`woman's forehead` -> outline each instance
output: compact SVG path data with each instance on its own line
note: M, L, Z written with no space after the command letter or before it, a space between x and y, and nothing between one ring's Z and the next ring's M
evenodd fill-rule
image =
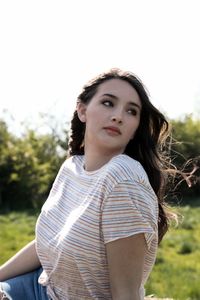
M99 85L97 91L96 96L101 96L105 94L111 94L119 98L125 98L131 102L132 101L136 102L139 104L141 104L141 102L138 94L134 87L128 82L124 80L120 79L110 79L105 81Z

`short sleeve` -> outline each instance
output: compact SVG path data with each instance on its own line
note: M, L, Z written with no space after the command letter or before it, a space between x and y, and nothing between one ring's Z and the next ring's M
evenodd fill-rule
M157 200L155 195L150 189L146 187L141 183L133 181L125 181L117 184L109 195L105 200L102 207L102 229L104 242L105 244L112 241L122 238L128 237L140 233L144 233L148 249L151 247L151 242L157 238L157 227L158 209Z
M63 179L65 175L65 168L66 160L61 166L58 172L50 190L48 197L44 203L41 209L41 211L44 211L51 206L55 204L55 195L56 197L59 190L62 190L63 183ZM59 198L56 199L59 200Z

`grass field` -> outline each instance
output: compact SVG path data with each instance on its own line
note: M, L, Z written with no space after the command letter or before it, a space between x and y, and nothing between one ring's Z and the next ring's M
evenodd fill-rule
M179 209L180 213L185 217L181 225L177 228L170 229L159 248L156 263L146 286L146 295L154 295L160 298L171 298L179 300L200 300L200 206L188 205ZM29 214L25 212L21 213L14 212L4 215L0 215L0 265L29 241L34 238L34 228L37 215Z
M186 206L179 209L179 210L184 217L182 224L176 229L172 229L168 232L159 248L155 266L148 282L146 286L147 290L147 294L155 294L160 297L170 297L174 299L185 300L200 300L200 207L194 207Z

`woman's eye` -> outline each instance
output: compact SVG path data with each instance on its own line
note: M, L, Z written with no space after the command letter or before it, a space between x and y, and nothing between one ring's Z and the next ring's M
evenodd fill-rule
M128 113L135 116L137 115L137 110L135 109L130 109L129 108Z
M102 104L109 107L109 106L113 106L113 105L112 101L108 100L104 100L103 102L102 100Z

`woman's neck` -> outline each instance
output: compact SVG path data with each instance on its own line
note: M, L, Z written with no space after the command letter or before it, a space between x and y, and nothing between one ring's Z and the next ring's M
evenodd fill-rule
M115 156L121 153L105 152L98 151L95 149L89 149L85 148L85 165L84 167L86 171L94 171L100 168L113 158Z

